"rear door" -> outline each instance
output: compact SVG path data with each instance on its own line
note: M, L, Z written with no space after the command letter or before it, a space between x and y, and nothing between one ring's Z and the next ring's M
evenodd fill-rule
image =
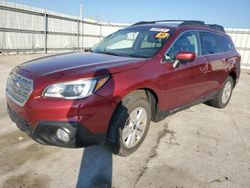
M228 73L226 72L228 68L230 69L229 65L227 62L230 56L231 50L232 52L233 47L229 40L224 36L220 34L205 31L201 31L200 34L202 51L202 55L207 58L206 59L207 63L208 62L207 85L208 89L207 94L208 94L219 89L224 82L226 78Z
M207 89L206 83L207 79L206 77L207 69L206 59L203 57L201 57L199 37L198 32L194 31L187 31L180 35L166 53L167 57L171 59L168 63L173 63L178 52L183 51L195 52L197 58L192 62L184 63L180 63L178 67L175 68L171 71L166 73L165 77L163 80L166 85L165 96L165 100L166 98L165 104L166 110L170 110L184 105L193 102L202 98Z

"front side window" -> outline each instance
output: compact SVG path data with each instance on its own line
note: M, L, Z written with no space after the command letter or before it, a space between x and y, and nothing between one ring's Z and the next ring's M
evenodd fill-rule
M190 31L183 34L179 37L169 49L166 54L167 59L171 60L175 60L175 58L178 52L185 51L190 52L194 52L196 55L197 57L199 54L199 49L197 33L195 32Z
M170 35L169 29L161 28L130 28L128 29L124 29L114 33L110 35L104 39L102 41L92 48L92 51L96 53L103 53L116 55L120 56L124 56L139 57L146 58L153 57L163 46L168 39Z

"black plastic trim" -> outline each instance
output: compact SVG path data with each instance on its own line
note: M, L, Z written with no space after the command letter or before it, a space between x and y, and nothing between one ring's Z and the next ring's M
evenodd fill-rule
M8 110L9 115L11 119L21 131L25 132L25 133L40 144L57 146L61 147L74 148L85 147L98 144L103 143L106 141L106 132L98 133L93 133L87 128L83 125L77 122L67 122L47 121L39 122L35 128L34 128L25 120L8 106L7 108ZM65 129L69 130L70 140L68 143L61 141L56 137L55 136L56 130L59 128Z
M20 130L24 132L30 136L32 133L33 129L31 125L25 120L14 111L8 106L7 107L7 111L11 120L13 121Z
M40 122L36 127L32 136L33 139L42 144L48 145L52 145L62 147L74 148L85 147L93 145L96 145L105 142L106 138L106 132L100 133L95 134L89 131L84 125L80 124L77 122L56 122L48 121L46 122ZM70 142L66 143L59 141L55 136L55 132L58 128L62 128L63 129L67 128L70 132Z
M189 108L198 104L203 103L212 99L218 95L219 94L219 90L217 91L215 91L208 95L202 98L192 102L176 108L166 111L156 111L155 116L153 120L154 122L158 122L164 119L168 116L174 114L178 112Z

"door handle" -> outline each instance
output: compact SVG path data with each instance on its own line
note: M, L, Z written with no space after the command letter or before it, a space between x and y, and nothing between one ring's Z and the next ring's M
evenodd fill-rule
M206 58L204 56L203 61L205 63L200 66L200 71L204 73L208 73L209 71L209 64Z

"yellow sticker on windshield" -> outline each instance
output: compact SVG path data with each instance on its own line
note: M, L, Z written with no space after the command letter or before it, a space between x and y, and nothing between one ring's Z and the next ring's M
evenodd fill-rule
M157 39L165 39L169 37L169 33L164 32L161 32L157 33L154 37Z

